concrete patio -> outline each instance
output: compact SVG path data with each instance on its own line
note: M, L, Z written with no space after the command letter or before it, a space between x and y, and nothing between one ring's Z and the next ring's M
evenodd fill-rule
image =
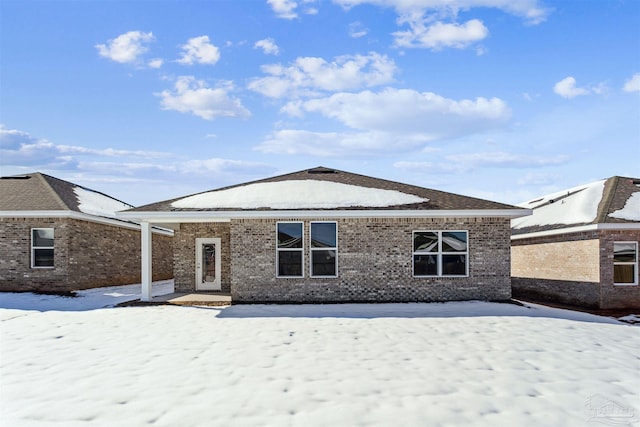
M215 293L200 292L196 293L171 293L153 297L150 302L145 302L138 300L119 304L119 306L157 305L164 305L203 306L224 306L232 304L231 294L217 292Z

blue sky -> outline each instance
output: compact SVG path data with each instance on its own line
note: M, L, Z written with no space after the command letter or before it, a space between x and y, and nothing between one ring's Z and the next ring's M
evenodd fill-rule
M614 175L640 177L640 11L639 1L435 0L103 1L0 1L0 174L9 175L39 171L101 191L132 204L139 205L320 165L508 203L518 203L543 194Z

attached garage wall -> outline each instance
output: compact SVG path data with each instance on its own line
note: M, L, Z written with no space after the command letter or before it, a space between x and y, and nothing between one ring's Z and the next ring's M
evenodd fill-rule
M544 243L521 246L513 246L512 251L512 260L511 275L515 277L557 280L566 280L578 282L600 282L600 270L599 265L600 257L599 248L600 242L596 239L564 242Z

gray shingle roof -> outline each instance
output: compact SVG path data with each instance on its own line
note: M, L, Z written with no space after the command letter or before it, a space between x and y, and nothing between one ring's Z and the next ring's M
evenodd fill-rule
M602 193L599 200L592 200L593 203L597 203L597 211L594 219L588 222L582 221L578 221L568 224L544 224L540 225L536 224L536 210L543 209L550 204L558 204L563 203L563 199L568 199L579 194L585 190L578 187L575 191L566 190L555 194L565 193L563 195L554 199L548 201L533 208L533 216L514 221L518 222L522 221L532 226L521 226L517 228L512 228L512 234L517 235L554 230L561 230L567 228L597 224L631 224L640 222L635 220L612 217L611 214L624 208L627 202L633 194L640 192L640 179L627 177L614 176L606 179ZM533 200L532 202L520 204L521 207L528 208L527 204L533 204L538 200ZM571 212L567 212L567 217L571 217ZM585 184L585 188L592 184Z
M78 204L78 198L74 190L78 187L101 195L116 201L120 201L102 193L44 174L37 172L28 174L4 177L0 177L0 211L69 211L82 212Z
M317 167L296 172L264 179L218 189L210 191L220 191L252 184L286 181L291 180L314 180L325 181L377 189L392 190L420 197L429 201L420 203L381 207L356 206L348 208L340 208L347 210L364 210L368 209L383 210L472 210L521 209L514 206L436 190L352 173L323 167ZM173 212L206 211L242 210L244 209L221 209L217 208L199 209L175 208L171 203L189 196L177 198L150 204L129 210L128 212ZM254 210L272 210L267 207ZM199 194L210 193L207 191Z

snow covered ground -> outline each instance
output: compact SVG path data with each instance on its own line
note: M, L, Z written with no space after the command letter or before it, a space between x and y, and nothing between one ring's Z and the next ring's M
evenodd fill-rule
M0 294L0 425L7 426L239 426L541 426L640 425L640 328L608 318L533 305L527 306L478 302L456 302L441 304L251 305L220 307L187 307L163 306L100 308L135 296L135 287L128 291L120 289L89 291L79 298L48 297Z

